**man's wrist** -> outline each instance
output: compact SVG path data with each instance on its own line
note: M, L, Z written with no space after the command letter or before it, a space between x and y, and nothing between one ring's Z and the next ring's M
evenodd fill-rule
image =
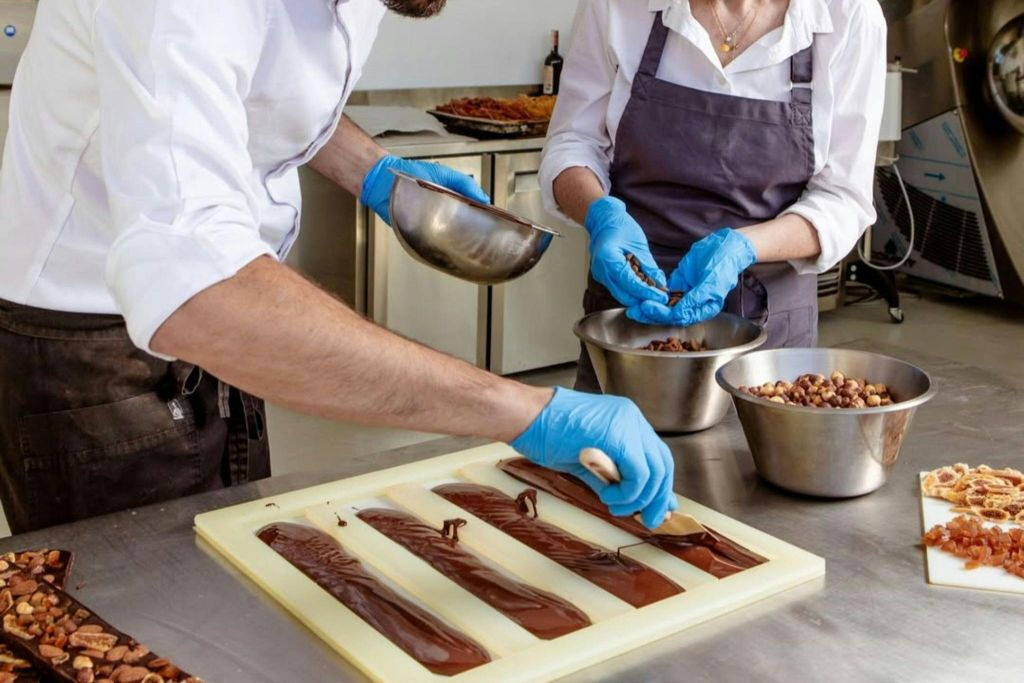
M527 431L554 397L554 390L549 387L536 387L508 380L502 388L502 396L499 400L500 407L499 430L493 437L502 442L511 443Z

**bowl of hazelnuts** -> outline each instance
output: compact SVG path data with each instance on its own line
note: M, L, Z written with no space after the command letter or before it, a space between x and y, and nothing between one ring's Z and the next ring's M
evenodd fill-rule
M883 485L898 457L915 411L935 394L935 386L928 374L918 367L895 358L859 350L819 348L794 348L758 351L739 357L718 369L716 381L732 398L759 474L767 480L787 490L822 497L851 497L870 493Z

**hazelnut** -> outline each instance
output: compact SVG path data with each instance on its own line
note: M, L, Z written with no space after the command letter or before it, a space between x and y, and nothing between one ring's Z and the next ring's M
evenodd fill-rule
M842 373L838 371L834 371L831 375L830 379L837 385L844 384L845 382L845 377Z
M859 397L856 397L851 400L850 406L854 408L862 408L866 407L866 403L864 399Z
M868 396L877 394L878 392L876 386L872 384L868 384L864 387L864 391Z
M821 392L820 396L823 401L832 401L836 396L835 391L828 389Z
M34 612L34 608L27 602L19 602L16 607L17 614L22 615L29 615Z
M88 656L78 655L74 657L72 665L75 670L78 670L86 668L93 668L93 662Z
M778 395L774 396L772 396L769 400L773 402L781 403L785 403L785 399Z
M882 402L882 398L877 394L869 394L866 400L866 405L870 407L876 407L880 406Z

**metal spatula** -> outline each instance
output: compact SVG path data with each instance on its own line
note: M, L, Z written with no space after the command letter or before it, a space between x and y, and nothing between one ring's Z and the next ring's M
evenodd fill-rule
M621 480L620 474L613 460L605 453L599 449L593 448L585 448L580 452L579 461L586 469L607 484L616 483ZM663 523L651 532L657 534L678 535L682 536L710 532L696 519L688 514L676 512L669 512ZM641 517L638 513L634 518L642 522Z

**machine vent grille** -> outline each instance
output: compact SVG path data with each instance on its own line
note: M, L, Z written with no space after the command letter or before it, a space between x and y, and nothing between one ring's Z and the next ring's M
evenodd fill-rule
M936 199L909 184L907 188L916 223L914 248L921 258L948 270L967 276L991 282L993 277L992 269L986 254L984 240L977 214L960 209ZM877 176L882 198L894 223L905 238L910 239L909 218L904 197L894 173L888 168L879 168Z

